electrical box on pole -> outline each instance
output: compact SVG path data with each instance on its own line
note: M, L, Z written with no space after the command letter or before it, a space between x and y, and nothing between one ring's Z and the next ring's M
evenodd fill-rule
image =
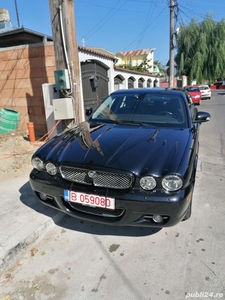
M73 103L71 98L62 98L60 99L55 99L53 103L54 113L54 119L57 120L66 120L74 118L74 114Z
M55 70L54 73L55 80L56 86L58 90L69 90L71 88L70 83L68 71L69 70L65 69L63 70Z

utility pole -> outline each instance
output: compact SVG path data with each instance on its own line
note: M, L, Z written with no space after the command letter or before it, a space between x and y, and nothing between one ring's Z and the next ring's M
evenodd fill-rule
M170 56L169 61L169 88L173 88L174 80L174 32L174 0L170 0L170 7L169 5L170 11L170 31L169 48L169 52Z
M61 93L61 97L71 97L74 102L75 117L74 122L79 123L83 121L83 102L81 98L80 67L78 52L78 47L76 41L75 21L74 12L74 0L49 0L50 13L55 56L56 60L56 66L57 70L67 69L70 78L70 82L71 86L69 94Z

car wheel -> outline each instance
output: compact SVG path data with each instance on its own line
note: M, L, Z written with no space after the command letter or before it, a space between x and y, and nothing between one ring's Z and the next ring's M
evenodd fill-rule
M191 197L190 203L187 210L185 215L182 221L186 221L187 220L191 217L192 209L192 199Z

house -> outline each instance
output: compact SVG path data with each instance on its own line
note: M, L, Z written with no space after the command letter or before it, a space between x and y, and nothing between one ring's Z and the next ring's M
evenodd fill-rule
M136 67L141 65L143 69L144 68L145 68L147 72L153 74L154 70L154 52L155 48L149 48L147 49L135 50L120 52L115 53L118 60L116 63L116 66L125 67Z
M84 48L89 49L98 53L100 53L104 55L110 56L116 58L116 57L115 53L112 52L106 49L99 47L86 47Z
M8 10L0 8L0 48L10 47L13 46L30 44L42 42L46 42L53 41L52 37L27 29L23 27L17 28L12 26L9 15Z

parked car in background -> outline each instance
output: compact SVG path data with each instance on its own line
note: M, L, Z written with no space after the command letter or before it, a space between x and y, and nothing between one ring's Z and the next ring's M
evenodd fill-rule
M172 88L172 90L175 90L182 91L185 95L189 106L191 106L193 103L192 99L190 95L187 91L186 89L182 88Z
M201 99L210 99L211 97L211 90L209 86L204 84L205 85L200 85L199 87L201 94Z
M185 86L184 88L190 95L194 104L199 105L200 105L201 101L201 92L199 87L197 86Z
M216 89L225 89L225 81L218 81L214 83L213 86L215 86Z
M181 221L189 219L191 215L192 197L194 189L198 158L199 146L199 134L200 124L209 120L211 116L205 112L198 112L197 108L185 93L179 90L156 88L121 89L110 94L93 112L88 109L89 116L87 120L65 131L47 142L36 151L32 158L33 169L30 174L30 183L33 190L40 202L74 217L104 224L118 226L164 227L173 226Z

